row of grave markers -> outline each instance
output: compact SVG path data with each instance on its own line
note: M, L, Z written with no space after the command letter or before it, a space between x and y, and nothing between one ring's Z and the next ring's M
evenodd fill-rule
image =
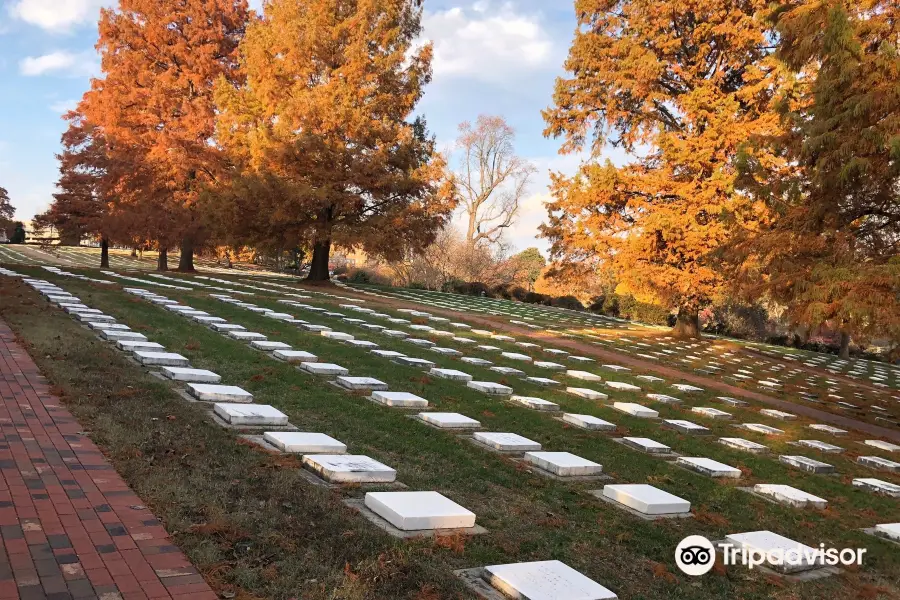
M213 386L221 379L217 375L208 371L194 373L184 358L179 355L159 356L170 353L159 352L160 348L148 348L142 344L151 344L141 334L129 333L127 327L115 323L113 319L89 308L77 306L77 299L73 297L66 298L62 295L52 296L51 292L60 291L49 286L36 286L50 299L63 307L82 322L90 323L91 328L100 331L103 338L115 341L120 348L146 348L142 350L135 350L134 354L142 364L162 366L166 375L175 380L184 381L192 376L205 378L202 382L188 383L190 393L199 399L214 401L219 398L226 398L243 402L252 401L252 396L248 399L249 394L231 386L224 386L229 389L219 389ZM626 507L633 505L636 511L652 514L656 511L668 511L659 514L680 514L685 508L688 513L691 505L687 502L650 486L606 486L603 496ZM181 307L174 302L144 291L128 290L144 296L149 300L166 306L169 310L180 313L210 327L226 332L229 336L246 340L246 336L236 335L243 331L236 325L224 323L224 320L186 307ZM249 341L258 349L273 352L296 352L287 348L270 346L278 342L266 344L264 339L255 338ZM544 568L552 565L554 570L565 566L551 563L528 563L524 565L502 565L498 567L487 567L486 573L502 572L504 567L519 567L533 564L535 569ZM370 507L369 496L367 493L366 505L376 513L380 511L388 513L389 502L384 502L382 498L374 496ZM365 385L373 383L370 378L344 378L343 382L345 387L357 390L359 384ZM349 334L335 336L336 332L326 331L320 328L316 332L327 337L346 342L356 341ZM792 495L788 486L767 486L772 489L772 494L781 494L790 499ZM476 432L476 435L481 434L480 442L490 445L497 442L498 438L494 437L488 432ZM409 526L414 520L402 517L402 513L395 510L394 515L399 523ZM263 308L260 312L289 322L285 316ZM415 494L429 492L373 492L369 494ZM714 474L716 465L700 464L700 471L707 467L712 467L708 474ZM515 436L515 434L493 434L493 436ZM752 532L752 534L736 534L739 535L752 535L771 532ZM511 441L500 437L500 444ZM277 436L271 435L268 441L277 440ZM305 365L318 363L310 361L305 361ZM373 394L384 390L372 390ZM289 355L282 355L286 358L294 358ZM417 506L422 505L417 501L413 503ZM284 449L288 449L288 445L283 443ZM811 503L822 499L811 499ZM474 515L470 516L474 526ZM615 597L609 595L597 597ZM163 364L170 361L174 364ZM287 424L287 420L284 416L284 423ZM498 588L502 587L498 580ZM525 440L526 446L530 440ZM420 525L426 521L419 521ZM513 568L512 572L519 572ZM216 411L221 418L222 414ZM300 321L290 317L294 321ZM356 381L362 379L367 381ZM276 434L280 432L269 432ZM786 540L792 544L796 543Z
M609 499L618 498L620 503L626 506L630 503L639 506L649 513L653 510L654 502L657 510L664 510L686 504L689 512L689 503L649 486L607 486L604 490L604 497ZM280 313L231 299L219 297L221 299L280 320L298 324L308 330L316 332L327 337L356 345L362 343L365 348L378 347L373 343L355 339L351 335L333 331L323 326L312 325L287 313ZM476 433L475 439L484 445L511 450L525 451L538 444L515 434L506 434ZM761 484L753 491L773 498L780 497L792 502L800 501L812 505L822 500L788 486ZM716 473L703 458L694 463L695 470L705 471L709 474ZM343 308L351 308L364 312L375 312L356 306L344 304ZM349 319L338 313L326 313L330 316L340 316L359 325L359 319ZM310 308L291 300L284 300L280 302ZM620 489L639 487L643 489ZM658 493L667 495L664 499ZM385 330L382 326L375 330ZM460 372L451 370L454 375ZM432 367L432 374L437 371Z

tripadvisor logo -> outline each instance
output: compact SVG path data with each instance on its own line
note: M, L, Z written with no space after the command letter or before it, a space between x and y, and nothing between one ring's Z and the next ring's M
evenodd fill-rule
M741 564L751 569L761 566L790 567L852 565L862 565L867 549L850 549L827 548L821 543L817 549L799 544L795 547L785 548L774 548L768 551L738 546L727 543L721 545L719 549L725 566ZM705 536L688 536L678 544L675 553L675 561L680 570L688 575L699 576L708 573L714 566L716 559L716 548Z
M686 538L680 542L676 549L675 556L676 563L680 570L688 575L695 576L703 575L707 573L711 570L715 563L716 551L712 543L706 537L694 535Z

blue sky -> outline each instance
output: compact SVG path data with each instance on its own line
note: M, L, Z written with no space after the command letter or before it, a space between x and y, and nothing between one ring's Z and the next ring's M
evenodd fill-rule
M448 146L455 137L458 123L475 120L479 114L503 115L517 131L517 150L539 169L516 223L507 236L511 245L520 249L533 245L546 248L546 242L534 239L543 217L550 169L572 173L578 165L578 157L557 156L558 141L543 139L540 111L550 104L554 78L560 73L576 25L572 0L426 0L425 36L435 43L434 78L420 107L442 146ZM115 0L0 0L0 185L8 189L19 219L27 220L49 204L57 175L56 154L64 127L60 115L74 105L89 85L90 77L99 74L98 58L95 52L96 24L101 6L114 4Z

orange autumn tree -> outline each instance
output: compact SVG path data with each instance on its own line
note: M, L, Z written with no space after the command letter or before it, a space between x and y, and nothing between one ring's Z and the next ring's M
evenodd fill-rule
M780 39L777 55L794 74L777 107L785 125L783 135L751 139L741 156L741 189L769 208L770 219L742 221L743 231L734 239L729 258L737 264L735 280L746 293L769 296L785 304L793 323L811 328L827 325L841 333L840 355L848 357L850 336L900 339L900 89L897 84L900 79L900 4L883 0L814 0L783 5L772 17ZM781 164L763 162L757 157L775 152L785 159Z
M250 26L241 47L241 64L247 83L237 87L222 79L218 88L219 119L218 140L229 151L240 171L240 188L255 195L266 194L266 212L262 214L246 201L247 193L227 194L221 206L233 230L250 223L256 235L262 232L294 243L303 239L312 249L311 280L328 280L331 246L363 248L368 254L399 258L405 251L426 248L454 209L454 191L423 119L411 117L431 76L431 45L413 46L421 29L421 0L272 0L266 3L263 18Z
M79 108L64 115L69 124L61 139L63 150L58 156L60 176L57 182L58 191L53 194L53 201L47 211L35 217L35 223L40 227L52 226L57 229L62 244L78 245L85 235L98 235L101 241L101 268L109 267L109 200L106 188L107 178L109 172L105 141L99 129L86 120Z
M699 336L698 312L724 283L713 256L729 237L730 227L726 214L747 210L745 198L735 193L734 154L750 136L774 132L780 125L771 105L781 74L772 53L766 0L674 0L666 3L652 0L576 0L579 27L565 65L568 75L557 79L553 107L544 112L547 136L564 138L563 154L591 148L592 157L573 178L554 175L547 222L541 232L552 241L551 255L560 272L612 270L624 291L655 300L678 311L676 335ZM631 162L621 167L597 160L607 143L631 154Z
M119 155L117 162L134 166L117 171L117 210L130 214L135 225L141 224L150 238L159 240L160 268L166 268L166 250L173 245L181 246L180 270L193 270L193 248L203 241L202 215L198 214L197 201L203 192L222 183L221 156L212 142L215 126L213 84L220 78L237 83L237 48L249 17L246 0L181 0L173 3L156 0L120 0L117 8L102 10L97 47L102 57L103 80L95 80L87 105L87 118L103 130L111 155Z

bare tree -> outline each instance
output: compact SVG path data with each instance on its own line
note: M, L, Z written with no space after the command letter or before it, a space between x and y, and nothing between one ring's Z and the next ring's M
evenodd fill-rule
M535 167L525 159L516 155L514 147L515 132L502 117L481 115L474 126L468 122L460 124L457 145L458 162L457 175L463 210L467 219L466 240L471 247L483 242L493 244L501 238L504 229L512 224L522 200L526 194L530 178L536 171Z

